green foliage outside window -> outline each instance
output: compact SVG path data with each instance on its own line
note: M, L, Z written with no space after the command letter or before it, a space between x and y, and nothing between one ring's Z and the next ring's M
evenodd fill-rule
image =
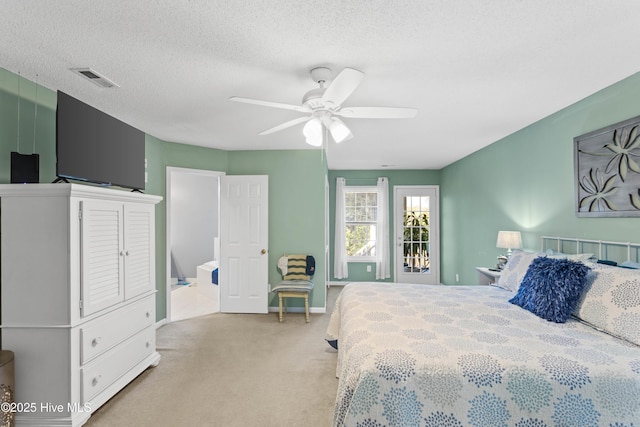
M420 272L421 270L429 267L429 217L427 212L421 212L417 213L412 211L405 213L404 219L404 248L405 268L411 271L416 271Z
M377 218L377 192L367 192L347 191L345 194L345 213L346 229L345 231L347 256L351 256L355 257L362 256L375 256L375 242Z

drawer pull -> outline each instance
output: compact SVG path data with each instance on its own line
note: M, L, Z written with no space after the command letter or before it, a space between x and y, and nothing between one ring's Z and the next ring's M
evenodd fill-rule
M146 343L146 347L148 348L152 345L151 344L148 340Z
M94 377L91 382L92 386L96 386L100 381L102 377L100 376L102 375L97 375L99 376Z
M148 310L146 313L146 317L149 318L150 317L150 313Z
M100 342L102 338L101 337L97 337L93 339L91 343L92 347L96 347Z

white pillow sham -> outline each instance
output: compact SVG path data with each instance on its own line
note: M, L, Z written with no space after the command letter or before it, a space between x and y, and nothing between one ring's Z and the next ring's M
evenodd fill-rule
M598 329L636 344L640 346L640 271L631 269L598 264L593 264L592 272L587 275L587 281L581 297L573 312L574 316Z
M529 266L534 259L540 256L544 256L544 254L537 252L532 252L520 250L514 250L500 276L497 283L497 286L515 292L517 291L527 271Z

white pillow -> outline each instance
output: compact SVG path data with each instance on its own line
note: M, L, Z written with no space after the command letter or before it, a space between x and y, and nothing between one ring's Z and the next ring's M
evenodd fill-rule
M640 269L640 263L636 262L629 261L625 261L617 265L620 266L618 267L633 269Z
M514 250L499 278L497 285L504 289L516 292L518 289L532 261L536 258L545 255L538 252L533 252L518 250Z
M597 259L593 253L566 254L548 249L545 254L548 258L568 259L573 261L582 262L589 262L587 261L595 262Z
M574 316L598 329L636 344L640 346L640 271L626 268L615 267L601 264L596 264L591 267L593 271L587 275L587 280L582 296L573 312Z

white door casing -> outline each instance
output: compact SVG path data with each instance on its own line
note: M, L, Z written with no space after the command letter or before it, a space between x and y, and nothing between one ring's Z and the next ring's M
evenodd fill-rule
M210 191L215 194L215 202L217 208L211 220L216 222L215 231L219 233L219 177L225 174L224 172L207 170L166 166L166 226L165 230L166 236L165 268L166 276L165 290L166 300L166 321L172 321L172 290L174 283L172 279L172 261L171 261L174 244L172 236L176 233L176 228L181 225L176 219L174 213L175 209L171 207L177 205L176 199L180 199L183 195L174 189L174 182L176 178L185 175L192 175L203 176L204 180L214 177L215 181ZM194 198L203 196L196 192L186 193L187 203L191 205ZM214 238L205 233L203 236L204 239ZM201 186L198 190L202 191ZM219 238L219 234L215 235ZM220 290L216 287L216 291Z
M439 259L439 186L394 186L394 225L395 281L405 283L432 284L440 284ZM426 228L420 221L407 227L404 220L407 213L420 219L425 213L429 220ZM427 228L429 237L427 241L421 240L420 236L424 234L421 229ZM409 253L405 257L405 247L409 248ZM420 252L420 248L426 248L426 253ZM407 206L409 200L414 206Z
M220 242L221 250L219 276L220 298L220 308L222 312L235 313L268 313L268 175L234 176L227 175L220 177Z

